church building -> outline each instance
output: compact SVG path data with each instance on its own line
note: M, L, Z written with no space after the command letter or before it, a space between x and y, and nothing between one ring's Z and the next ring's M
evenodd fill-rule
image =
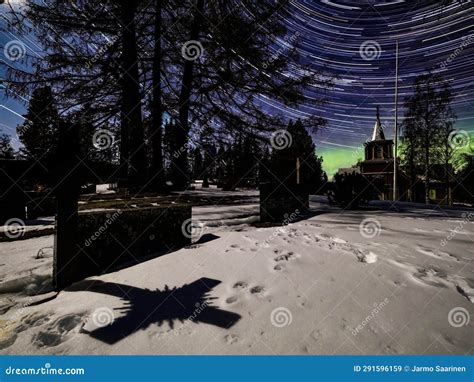
M364 144L364 160L355 167L339 169L338 173L359 173L368 178L375 178L383 180L384 189L380 190L378 197L382 200L393 200L393 184L394 162L393 154L394 143L392 139L386 139L383 127L380 118L379 107L377 107L376 118L371 139ZM401 201L413 201L425 203L425 185L423 176L417 175L414 184L410 188L410 179L402 166L398 166L397 177L398 199ZM433 164L430 169L430 186L429 193L431 202L439 204L446 203L446 197L448 192L450 193L455 181L451 174L447 188L445 178L445 166L437 164Z
M383 127L380 120L379 108L377 105L377 110L376 119L372 135L372 139L364 144L365 159L360 163L360 173L368 177L376 177L384 179L385 188L379 197L383 200L391 199L393 190L393 169L394 165L393 152L393 140L385 138Z

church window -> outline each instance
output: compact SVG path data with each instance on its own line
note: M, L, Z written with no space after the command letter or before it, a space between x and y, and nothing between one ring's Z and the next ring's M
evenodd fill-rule
M375 153L375 158L378 159L383 158L383 150L381 146L376 146Z

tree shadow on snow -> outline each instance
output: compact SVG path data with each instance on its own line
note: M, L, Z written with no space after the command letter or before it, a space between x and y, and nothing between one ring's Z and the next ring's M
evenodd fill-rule
M220 238L221 237L213 234L203 234L197 241L192 244L193 245L197 245L207 243L209 242Z
M117 309L118 313L113 315L119 317L114 319L109 325L90 331L82 330L92 337L108 344L113 344L140 330L144 330L153 324L162 325L166 320L171 328L177 334L191 324L205 323L227 329L231 327L242 317L238 314L223 310L210 305L215 298L209 296L209 292L222 281L206 278L200 278L192 283L170 289L166 284L164 290L157 290L144 289L128 285L97 280L85 280L65 289L69 291L86 291L104 294L117 297L127 302L127 306ZM175 327L176 322L181 323Z

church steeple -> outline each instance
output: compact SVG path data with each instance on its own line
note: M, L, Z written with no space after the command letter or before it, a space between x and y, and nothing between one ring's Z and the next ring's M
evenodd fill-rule
M372 141L385 140L385 136L383 130L382 123L381 125L379 110L379 106L377 106L377 109L376 120L374 128L372 137Z

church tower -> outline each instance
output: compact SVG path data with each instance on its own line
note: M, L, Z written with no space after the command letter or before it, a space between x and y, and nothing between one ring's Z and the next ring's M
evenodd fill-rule
M382 196L383 199L388 199L390 198L393 181L393 140L386 139L380 119L379 107L377 105L376 118L371 140L365 143L365 159L361 164L361 173L366 176L383 178L388 192L384 192Z
M365 143L365 161L375 161L377 162L389 160L393 160L393 140L389 140L385 139L385 135L383 129L380 119L379 107L377 105L376 119L372 135L371 141Z

